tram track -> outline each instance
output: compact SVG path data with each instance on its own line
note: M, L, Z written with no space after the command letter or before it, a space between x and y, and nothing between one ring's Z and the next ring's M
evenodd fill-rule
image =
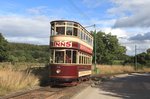
M59 88L55 88L47 87L43 87L41 88L40 88L28 91L24 92L22 92L14 93L14 94L1 97L0 99L46 99L52 97L52 96L62 92L64 90L69 89L67 87L61 88L63 87Z
M80 89L80 91L90 85L89 81L87 81L82 83L81 83L76 86L68 87L63 87L59 86L55 87L43 87L27 91L22 92L18 92L8 95L1 97L0 98L1 99L70 99L70 97L74 95L74 94L79 92Z

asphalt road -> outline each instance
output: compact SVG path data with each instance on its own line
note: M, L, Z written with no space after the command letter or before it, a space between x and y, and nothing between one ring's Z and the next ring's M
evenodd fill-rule
M93 87L91 87L91 86L87 88L78 94L74 97L71 99L150 99L150 74L142 74L134 73L134 74L118 76L108 81L106 81L97 85Z

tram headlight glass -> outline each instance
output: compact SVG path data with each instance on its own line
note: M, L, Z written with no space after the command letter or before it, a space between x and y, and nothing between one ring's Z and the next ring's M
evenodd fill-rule
M62 71L59 69L57 69L56 72L58 74Z

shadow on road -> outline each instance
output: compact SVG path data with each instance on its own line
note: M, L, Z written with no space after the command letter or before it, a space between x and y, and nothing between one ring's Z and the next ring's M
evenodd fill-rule
M130 75L126 77L118 78L114 78L108 81L104 82L97 86L101 90L107 92L105 93L99 93L101 94L108 95L114 97L116 97L124 99L150 99L150 74L144 74L146 75L142 74L144 75Z

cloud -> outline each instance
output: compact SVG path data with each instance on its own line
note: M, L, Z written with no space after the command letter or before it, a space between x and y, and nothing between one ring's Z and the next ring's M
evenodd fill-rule
M115 6L107 11L108 12L115 15L120 15L121 18L115 21L117 22L114 25L114 27L149 27L150 25L150 13L149 15L150 11L150 7L149 4L150 6L150 1L148 0L131 0L133 1L129 0L112 0L112 2L113 2Z
M6 37L6 38L9 42L13 42L26 43L32 44L43 45L48 45L49 43L49 38L47 37L48 38L43 38L37 37L39 38L35 37Z
M121 29L117 28L118 29L108 28L102 28L101 30L106 33L111 33L112 35L116 35L118 37L127 37L127 32Z
M150 32L148 32L144 34L138 34L129 38L129 40L142 41L150 40Z
M0 16L0 32L4 34L3 35L8 39L8 41L18 42L22 42L26 43L31 42L38 44L48 44L50 42L48 41L50 30L50 19L45 16L36 16L32 17L18 16L14 15L16 16ZM48 43L46 43L47 41Z

